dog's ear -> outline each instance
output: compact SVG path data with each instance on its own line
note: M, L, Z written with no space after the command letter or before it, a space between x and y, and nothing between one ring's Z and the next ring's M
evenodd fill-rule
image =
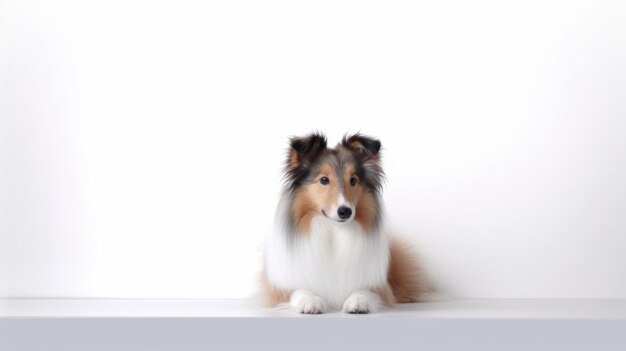
M360 160L360 165L359 176L361 177L361 181L368 185L369 188L381 192L384 181L384 174L381 163L380 156L381 142L376 139L362 135L357 133L357 134L350 136L344 136L341 145L345 148L353 152Z
M327 147L327 139L323 134L317 133L313 133L303 137L294 137L290 138L290 148L288 152L288 157L286 163L287 169L297 169L304 166L305 167L315 160L315 158L321 154Z
M348 149L353 151L360 156L366 160L371 160L378 159L378 155L381 147L381 143L379 140L369 137L367 137L358 133L349 137L345 135L342 141L342 146Z

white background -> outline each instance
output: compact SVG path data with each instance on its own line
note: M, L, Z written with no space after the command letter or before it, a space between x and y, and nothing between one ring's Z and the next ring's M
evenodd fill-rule
M315 130L325 131L333 144L346 132L362 131L382 139L388 182L384 199L394 229L416 241L429 274L442 291L461 298L626 298L626 6L618 1L470 2L433 1L416 4L212 3L163 1L73 2L4 1L0 13L0 294L11 297L244 297L253 292L263 236L271 228L287 137Z

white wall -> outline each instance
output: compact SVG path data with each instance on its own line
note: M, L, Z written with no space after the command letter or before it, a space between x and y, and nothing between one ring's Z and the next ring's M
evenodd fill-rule
M221 4L162 2L51 2L5 1L0 14L0 235L3 295L20 297L244 297L253 290L263 236L270 226L280 183L280 170L287 137L316 129L325 131L333 143L346 131L359 131L381 137L388 179L385 200L394 227L417 241L430 274L443 291L459 297L547 297L626 298L626 7L618 2L539 2L530 4L486 2L431 2L415 5Z

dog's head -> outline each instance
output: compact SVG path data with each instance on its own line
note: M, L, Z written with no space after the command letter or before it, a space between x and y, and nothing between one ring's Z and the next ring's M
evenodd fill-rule
M366 231L378 222L379 207L378 198L384 177L380 160L381 143L376 139L358 134L347 136L334 148L328 148L326 138L323 134L314 133L306 136L291 138L286 163L286 182L292 197L292 210L294 224L301 231L308 231L312 219L318 216L323 216L336 223L343 223L357 220Z

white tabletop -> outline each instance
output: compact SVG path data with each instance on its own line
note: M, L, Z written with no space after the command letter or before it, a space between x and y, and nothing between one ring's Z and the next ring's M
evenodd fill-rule
M261 318L265 317L278 318L303 317L288 311L265 309L248 300L232 299L5 299L0 301L0 317L194 317L201 318L244 317ZM383 310L364 318L393 317L424 319L612 319L626 320L626 300L618 299L586 300L512 299L489 299L487 300L453 300L438 302L407 304L399 304L395 308ZM316 316L312 318L337 318L354 317L339 312Z

